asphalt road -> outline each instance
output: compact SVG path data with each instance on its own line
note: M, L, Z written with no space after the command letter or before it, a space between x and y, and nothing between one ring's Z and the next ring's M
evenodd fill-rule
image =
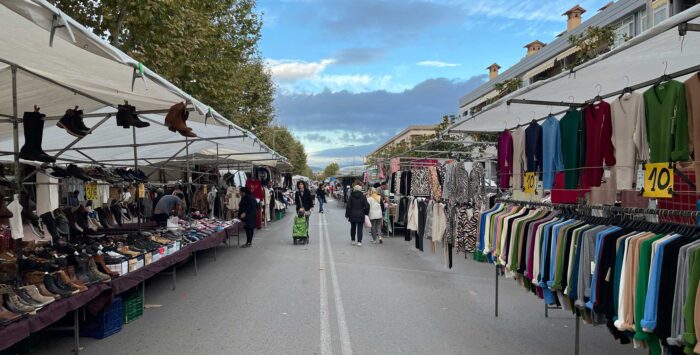
M403 237L387 238L382 246L369 243L368 230L362 247L350 246L349 225L343 217L343 210L330 200L324 216L314 212L311 218L311 245L294 246L291 237L292 214L256 233L252 249L220 247L215 261L212 252L200 253L198 275L190 263L179 271L177 289L172 292L170 276L157 276L146 284L146 303L160 306L146 309L143 317L125 326L121 332L102 340L82 338L83 354L451 354L574 354L575 321L571 314L563 310L551 310L545 319L543 302L521 289L514 281L500 279L500 317L494 317L494 268L490 265L456 257L452 269L445 269L440 249L434 254L426 242L426 252L415 251L412 242L405 242ZM581 324L580 354L636 354L631 345L616 343L605 327ZM36 354L69 354L73 339L47 337L36 349Z

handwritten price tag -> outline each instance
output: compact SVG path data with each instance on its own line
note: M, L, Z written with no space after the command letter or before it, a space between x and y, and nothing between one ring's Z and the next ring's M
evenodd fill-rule
M674 171L672 165L668 163L650 163L645 164L644 177L644 186L643 197L662 198L671 198L672 196L674 181Z
M524 192L530 194L534 194L536 189L537 181L536 173L534 172L526 172L524 178L523 186L524 190Z
M93 182L88 182L85 186L85 192L86 200L93 200L93 201L98 199L98 194L97 183Z

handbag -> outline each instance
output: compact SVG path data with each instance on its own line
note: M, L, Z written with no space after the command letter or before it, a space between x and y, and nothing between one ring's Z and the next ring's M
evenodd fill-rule
M364 226L366 228L371 228L372 226L370 219L368 215L365 215Z

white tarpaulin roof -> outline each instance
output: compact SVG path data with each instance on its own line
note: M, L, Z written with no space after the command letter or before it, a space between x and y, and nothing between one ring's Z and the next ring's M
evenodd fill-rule
M700 23L696 18L700 15L700 4L682 13L667 20L615 50L590 62L584 64L575 70L575 74L564 73L521 89L485 109L474 117L457 123L450 128L450 132L497 132L527 123L534 118L539 119L545 117L550 113L564 111L566 107L552 107L537 105L512 103L510 107L505 103L509 99L520 99L565 102L573 101L580 103L593 98L599 93L602 95L620 90L626 87L658 78L663 74L667 63L666 73L671 73L700 65L700 32L688 32L682 43L676 25L694 19L689 23ZM684 76L676 80L685 80Z
M275 165L280 161L287 162L262 143L251 133L238 127L211 109L212 119L204 119L209 108L156 74L144 67L145 84L139 77L132 87L132 76L139 63L93 34L87 29L43 0L0 0L0 70L0 115L0 143L0 151L13 152L12 124L5 119L13 115L12 66L16 65L17 104L18 116L38 105L47 116L60 116L69 108L77 105L86 112L115 112L114 107L127 101L139 111L158 110L163 111L179 101L188 101L197 110L190 113L188 124L202 138L229 136L241 136L241 138L194 142L189 148L190 155L216 156L217 142L221 153L232 154L229 159L255 162L260 165ZM87 147L132 144L132 131L116 126L114 116L72 148L87 148L83 152L95 160L126 161L133 160L133 149L128 147L93 149ZM185 140L180 135L169 131L162 125L164 114L142 115L151 121L151 127L137 130L137 144ZM56 121L46 120L43 147L51 156L76 139L54 125ZM153 159L153 162L164 161L185 146L181 143L138 147L138 159ZM68 150L60 158L83 161L89 160L74 150ZM56 29L53 45L49 46L53 17L64 27ZM86 118L85 123L89 128L102 118ZM20 124L20 147L23 143L22 125ZM0 160L9 160L12 156L3 156ZM207 122L206 126L197 122Z

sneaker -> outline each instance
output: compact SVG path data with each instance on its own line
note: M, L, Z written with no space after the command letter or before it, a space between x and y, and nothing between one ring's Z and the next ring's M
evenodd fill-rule
M363 243L359 242L358 241L357 246L362 246L362 244Z
M353 242L352 240L351 245L356 245L357 244L354 240Z

